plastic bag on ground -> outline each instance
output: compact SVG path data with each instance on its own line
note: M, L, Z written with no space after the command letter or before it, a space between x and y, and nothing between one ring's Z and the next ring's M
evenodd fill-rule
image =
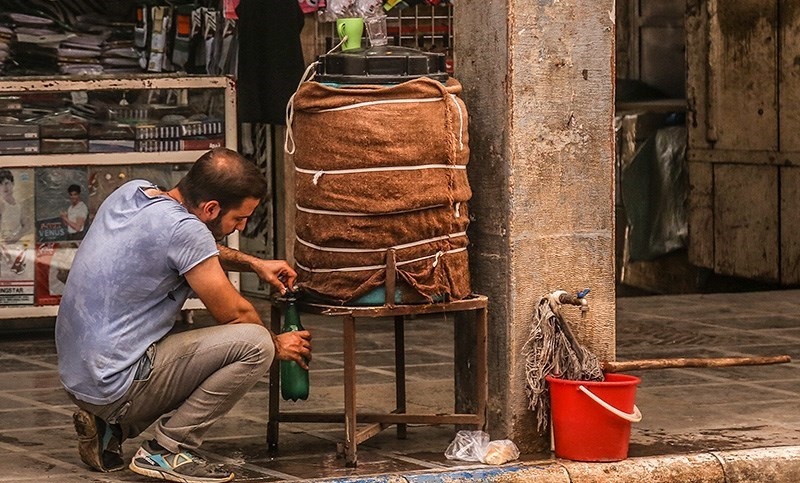
M457 433L454 439L445 451L445 457L449 459L474 462L479 462L487 464L496 465L503 464L509 461L516 460L519 456L519 451L515 444L510 439L490 441L489 435L482 431L472 431L462 430Z

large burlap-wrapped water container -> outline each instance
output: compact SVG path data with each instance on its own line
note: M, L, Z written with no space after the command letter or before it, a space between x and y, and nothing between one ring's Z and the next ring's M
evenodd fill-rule
M461 85L452 78L443 83L424 76L398 85L367 85L333 86L315 82L304 82L294 97L293 137L296 147L294 158L296 182L296 239L294 252L299 285L330 302L350 303L368 300L385 285L389 249L394 249L397 279L396 301L412 303L462 299L470 294L466 231L470 220L466 202L472 197L465 169L469 160L467 110L460 97Z

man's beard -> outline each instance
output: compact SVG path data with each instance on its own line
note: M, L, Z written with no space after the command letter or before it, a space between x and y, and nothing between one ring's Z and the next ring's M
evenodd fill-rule
M217 242L221 242L228 234L224 233L221 227L222 215L220 215L216 218L206 223L206 225L211 232Z

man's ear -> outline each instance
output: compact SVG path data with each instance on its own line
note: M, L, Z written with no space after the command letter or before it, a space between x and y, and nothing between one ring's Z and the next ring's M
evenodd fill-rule
M200 207L201 215L202 215L201 220L205 222L208 221L212 221L218 217L221 210L219 202L215 200L212 200L201 203Z

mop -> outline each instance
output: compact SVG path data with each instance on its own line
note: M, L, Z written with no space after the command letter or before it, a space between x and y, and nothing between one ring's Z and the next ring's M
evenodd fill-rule
M756 357L697 358L651 359L624 361L601 361L578 342L561 313L561 305L566 304L580 306L582 315L588 311L588 305L584 297L590 291L586 289L575 295L562 291L557 291L542 297L537 305L529 337L523 348L526 364L526 391L529 402L529 407L535 414L538 431L543 434L548 430L550 421L550 405L548 385L545 379L548 375L562 379L589 381L604 381L604 372L611 373L632 370L697 367L717 367L789 363L792 359L787 355Z
M523 348L526 364L526 391L529 402L529 408L534 412L537 422L537 429L543 434L548 430L550 407L549 394L545 376L549 375L563 379L594 381L604 381L603 373L599 359L579 343L575 338L568 324L561 315L561 304L569 303L589 309L583 299L588 292L587 288L576 296L563 291L557 291L542 297L537 305L529 337Z

